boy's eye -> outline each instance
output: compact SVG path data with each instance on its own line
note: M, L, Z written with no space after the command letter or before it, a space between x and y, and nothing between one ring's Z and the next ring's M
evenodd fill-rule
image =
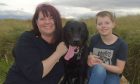
M97 25L102 25L102 23L97 23Z
M105 22L105 24L111 24L109 22Z

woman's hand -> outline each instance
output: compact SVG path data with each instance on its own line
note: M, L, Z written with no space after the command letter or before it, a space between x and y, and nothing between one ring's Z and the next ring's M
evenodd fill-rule
M64 42L60 42L57 47L55 52L61 57L62 56L66 53L68 49L67 48Z

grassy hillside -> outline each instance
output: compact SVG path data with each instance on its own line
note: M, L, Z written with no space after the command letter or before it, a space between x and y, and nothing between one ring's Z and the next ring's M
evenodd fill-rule
M123 73L126 77L131 83L132 84L140 84L140 65L139 67L140 59L140 15L136 16L132 16L120 17L117 18L117 26L114 32L115 32L120 36L128 43L129 49L129 54L127 64L124 73ZM31 29L31 21L26 21L16 20L9 19L5 20L0 20L0 84L5 80L5 77L9 68L13 62L14 59L13 58L11 54L12 49L17 39L20 35L23 32ZM89 32L90 32L90 36L96 33L95 26L95 19L93 18L86 20L82 20L87 24ZM64 24L66 20L63 20L63 26Z
M7 19L5 20L0 20L0 84L2 84L3 80L4 81L6 74L14 59L13 58L11 54L12 50L13 47L16 41L16 40L20 35L23 31L28 30L31 28L30 21L23 21L17 20Z

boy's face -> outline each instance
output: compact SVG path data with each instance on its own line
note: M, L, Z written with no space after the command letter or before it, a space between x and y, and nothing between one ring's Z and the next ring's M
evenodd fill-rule
M104 36L112 34L112 31L115 26L115 23L111 21L110 17L106 16L102 17L98 16L97 18L96 27L97 31L101 34L99 35L103 35Z

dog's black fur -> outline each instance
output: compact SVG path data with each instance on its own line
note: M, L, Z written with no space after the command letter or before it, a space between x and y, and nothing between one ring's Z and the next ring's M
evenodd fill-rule
M74 55L72 59L71 57L71 59L67 61L68 60L64 60L64 62L65 72L64 77L61 83L62 84L84 84L86 78L87 68L87 61L88 51L87 44L88 36L88 32L86 24L84 22L74 21L72 20L67 22L63 29L64 31L64 41L68 48L69 45L75 46L79 46L79 52L75 54Z

